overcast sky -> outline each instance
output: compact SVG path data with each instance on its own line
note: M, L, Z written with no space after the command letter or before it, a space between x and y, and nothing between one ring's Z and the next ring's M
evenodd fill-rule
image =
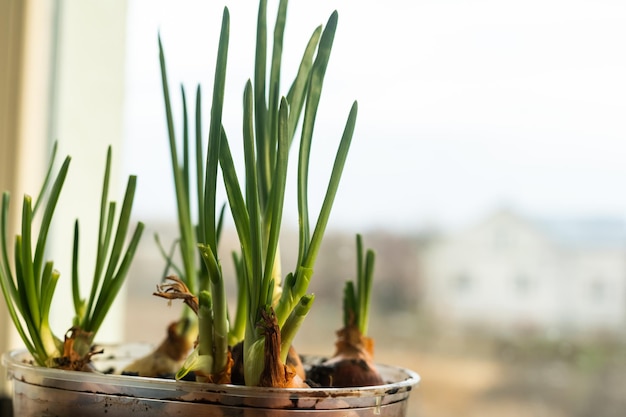
M337 143L353 100L359 101L359 115L353 145L329 227L360 229L383 226L404 230L428 226L450 227L473 221L504 205L535 216L626 215L626 2L615 0L539 0L509 1L495 0L291 1L286 30L284 78L292 77L306 41L315 27L324 23L335 8L339 13L339 23L317 122L312 168L311 200L321 198ZM140 175L136 215L143 218L172 217L174 208L162 97L158 69L157 36L159 29L166 50L171 89L184 82L191 97L197 83L203 85L207 113L222 10L228 4L231 17L231 38L226 96L227 115L224 123L234 146L239 146L243 83L253 74L254 38L257 1L178 1L130 0L129 17L126 171ZM294 192L290 193L286 208L287 221L295 218ZM277 1L269 1L268 10L273 17Z

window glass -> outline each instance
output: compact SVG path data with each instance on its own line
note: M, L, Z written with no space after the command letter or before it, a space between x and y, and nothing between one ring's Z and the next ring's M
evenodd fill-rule
M320 296L297 342L304 351L331 355L339 321L343 281L355 275L354 234L359 232L378 253L370 332L376 339L376 360L413 368L424 380L411 404L408 415L448 416L461 415L546 415L618 415L626 406L622 390L625 381L626 284L622 277L619 307L599 322L581 319L575 313L587 297L601 302L609 289L595 280L582 298L572 279L576 260L602 247L620 257L624 249L624 182L626 69L624 5L618 1L439 1L369 1L347 2L325 0L313 2L290 2L286 33L284 82L292 76L308 34L337 8L339 24L320 107L312 160L311 205L319 207L336 146L352 100L359 100L359 114L354 141L311 287ZM129 0L125 169L139 175L137 213L168 247L176 239L175 210L158 65L157 32L166 50L178 132L181 118L178 85L184 83L190 103L197 83L203 84L206 129L220 15L224 2L231 10L231 40L224 126L234 144L240 143L243 83L253 75L255 2L159 1ZM129 311L135 311L126 335L158 341L166 321L177 317L179 311L150 296L165 266L153 242L147 237L134 269L137 277L129 282ZM284 270L290 270L296 254L297 210L295 204L295 182L288 183L283 251ZM590 217L611 219L621 226L608 242L593 233L564 233L548 226L555 220L573 230ZM229 251L237 246L231 222L226 221L223 261L226 273L232 273ZM505 206L511 220L496 235L481 227L500 212ZM466 267L487 277L478 291L471 275L453 273ZM507 250L506 255L482 252L475 242L486 242ZM538 239L511 246L519 230L531 231ZM618 276L626 276L623 263L609 261ZM518 267L533 274L511 274ZM270 0L268 10L274 11L277 2Z

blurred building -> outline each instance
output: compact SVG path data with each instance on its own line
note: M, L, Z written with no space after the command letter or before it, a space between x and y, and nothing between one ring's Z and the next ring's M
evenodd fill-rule
M424 301L426 308L439 319L453 323L490 326L497 329L555 329L561 331L597 331L626 332L626 234L623 222L619 220L604 219L567 221L538 221L523 217L509 210L503 210L495 213L472 227L439 239L430 245L423 257Z

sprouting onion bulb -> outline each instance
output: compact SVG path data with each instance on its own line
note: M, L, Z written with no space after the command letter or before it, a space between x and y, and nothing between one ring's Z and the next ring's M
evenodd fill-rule
M79 237L78 220L75 225L72 259L72 292L76 316L63 341L53 334L49 324L49 313L57 282L62 274L54 268L52 261L44 261L47 247L47 239L57 205L70 164L70 156L66 157L60 169L53 175L57 146L55 142L46 176L40 194L34 202L29 195L24 196L21 223L21 233L15 237L13 263L10 259L7 238L8 216L10 198L8 191L3 194L0 227L1 254L0 259L0 284L12 320L21 338L37 364L41 366L82 370L87 368L94 339L126 277L144 227L142 223L138 224L129 242L126 241L136 185L136 177L130 176L120 214L116 215L116 203L108 200L108 193L111 165L111 147L108 148L102 191L96 262L89 298L80 299L78 269ZM44 210L40 219L35 219L40 206Z
M353 387L379 385L384 383L373 361L374 349L374 342L367 334L370 299L375 259L375 254L370 248L366 251L365 258L361 234L356 236L357 255L357 281L347 281L345 286L343 302L343 327L337 331L336 351L333 357L319 365L313 367L309 373L311 379L322 386L331 387Z

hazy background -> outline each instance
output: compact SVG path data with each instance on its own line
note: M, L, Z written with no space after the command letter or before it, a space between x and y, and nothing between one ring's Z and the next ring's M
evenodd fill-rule
M292 78L304 44L315 26L323 24L334 9L339 11L339 24L320 108L313 160L314 172L326 175L352 101L359 100L359 114L355 139L330 227L361 229L382 226L404 231L434 226L443 227L465 224L504 204L534 214L568 216L603 214L625 216L626 198L624 194L626 114L626 52L622 46L626 35L626 3L608 0L594 1L460 1L339 1L291 2L285 38L283 81ZM223 4L229 5L231 16L231 40L226 95L227 107L225 124L231 138L240 135L243 84L252 74L256 2L157 1L131 0L128 27L126 169L140 176L138 217L172 216L173 200L162 197L171 188L157 55L157 31L161 34L169 66L171 89L184 82L190 98L199 82L207 95L211 90L215 53ZM312 194L320 196L325 180L314 187ZM277 2L269 2L270 20ZM287 214L294 214L294 205L288 205Z

